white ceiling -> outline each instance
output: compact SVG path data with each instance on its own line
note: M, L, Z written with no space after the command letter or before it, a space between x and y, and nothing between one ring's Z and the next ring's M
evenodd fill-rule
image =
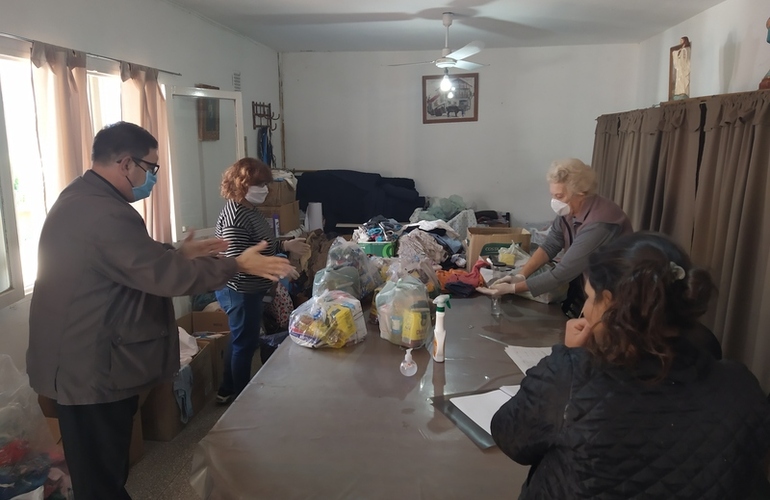
M473 40L481 40L488 48L633 43L641 42L723 1L719 0L451 0L444 4L422 0L168 0L175 4L216 22L280 52L319 51L373 51L440 50L444 45L445 33L441 18L444 11L457 13L449 34L449 46L454 50Z

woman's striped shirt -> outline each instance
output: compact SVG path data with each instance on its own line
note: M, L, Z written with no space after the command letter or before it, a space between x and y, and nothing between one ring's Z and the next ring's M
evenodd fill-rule
M225 253L226 257L237 257L246 249L262 241L268 241L268 247L262 254L272 256L278 252L280 242L275 239L273 231L265 218L257 208L251 208L228 199L217 220L215 232L216 237L230 241L230 245ZM228 282L227 286L236 291L243 293L255 293L267 291L271 288L272 282L267 279L244 273L239 273Z

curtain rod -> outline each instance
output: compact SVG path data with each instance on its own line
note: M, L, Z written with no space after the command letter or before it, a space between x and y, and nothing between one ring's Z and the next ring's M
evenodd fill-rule
M31 39L8 33L0 32L0 36L17 40L30 43L34 43L36 41ZM105 60L121 63L125 61L110 57L92 53L86 51L86 55L92 57ZM156 69L160 72L168 74L177 76L181 76L181 73L160 69Z

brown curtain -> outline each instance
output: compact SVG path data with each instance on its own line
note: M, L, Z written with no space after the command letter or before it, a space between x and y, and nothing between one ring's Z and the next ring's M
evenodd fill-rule
M698 100L687 100L664 105L661 109L660 126L661 130L659 152L655 160L654 185L651 202L649 220L644 222L639 228L663 232L683 246L686 251L690 252L694 220L694 212L696 181L698 166L698 155L700 140L700 125L702 112Z
M90 118L85 53L41 43L33 42L31 55L33 88L36 109L38 141L42 161L46 210L50 209L63 188L90 167L90 152L93 136Z
M758 91L749 93L711 97L705 100L706 117L704 129L703 151L695 200L695 223L691 253L695 262L711 271L719 289L717 301L706 321L721 340L726 357L745 362L762 383L765 390L770 389L770 365L767 361L770 346L770 198L770 91Z
M649 229L653 204L652 198L646 195L653 189L660 148L660 128L661 112L660 108L653 108L628 113L629 117L625 122L626 134L633 133L634 141L630 144L628 153L618 162L617 169L627 169L625 185L617 187L622 193L620 205L629 217L633 227L638 230L643 229Z
M598 118L593 161L599 181L599 193L617 203L628 215L635 230L651 230L665 232L673 237L689 250L692 235L694 202L699 140L699 129L701 113L697 103L680 102L661 107L603 116ZM612 134L616 123L618 132Z
M598 190L599 194L609 199L615 199L616 180L617 175L618 153L620 145L619 128L619 114L610 114L598 117L595 135L595 140L592 161L592 168L597 172Z
M137 124L149 131L159 142L159 162L161 166L157 176L157 182L150 197L136 204L136 208L143 216L151 236L158 241L170 243L172 239L171 220L171 200L169 143L166 102L158 78L158 70L122 62L121 67L121 77L123 81L121 91L123 120Z

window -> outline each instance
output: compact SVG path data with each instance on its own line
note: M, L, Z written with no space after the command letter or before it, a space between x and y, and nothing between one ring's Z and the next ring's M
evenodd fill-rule
M8 155L10 162L10 175L21 259L24 288L31 290L37 273L37 249L40 233L46 214L41 160L37 141L35 107L32 88L30 64L29 59L0 57L0 83L6 128L0 139L7 137ZM4 214L7 223L10 214ZM5 226L6 234L9 228Z
M93 128L94 134L105 126L121 120L121 79L117 76L94 71L89 73L88 78L88 83L90 107Z
M31 292L37 273L37 250L40 234L46 215L46 206L43 171L36 130L36 115L29 58L6 56L0 53L0 119L5 118L5 128L0 130L0 187L2 191L2 218L0 222L0 234L5 235L5 245L0 244L0 309L23 297L24 291ZM89 71L88 87L91 117L94 132L121 119L121 79L115 74L108 74L108 71ZM3 291L13 290L16 294L7 302L3 301L4 296L12 296ZM14 265L7 265L15 259L20 260L20 269L14 271Z

